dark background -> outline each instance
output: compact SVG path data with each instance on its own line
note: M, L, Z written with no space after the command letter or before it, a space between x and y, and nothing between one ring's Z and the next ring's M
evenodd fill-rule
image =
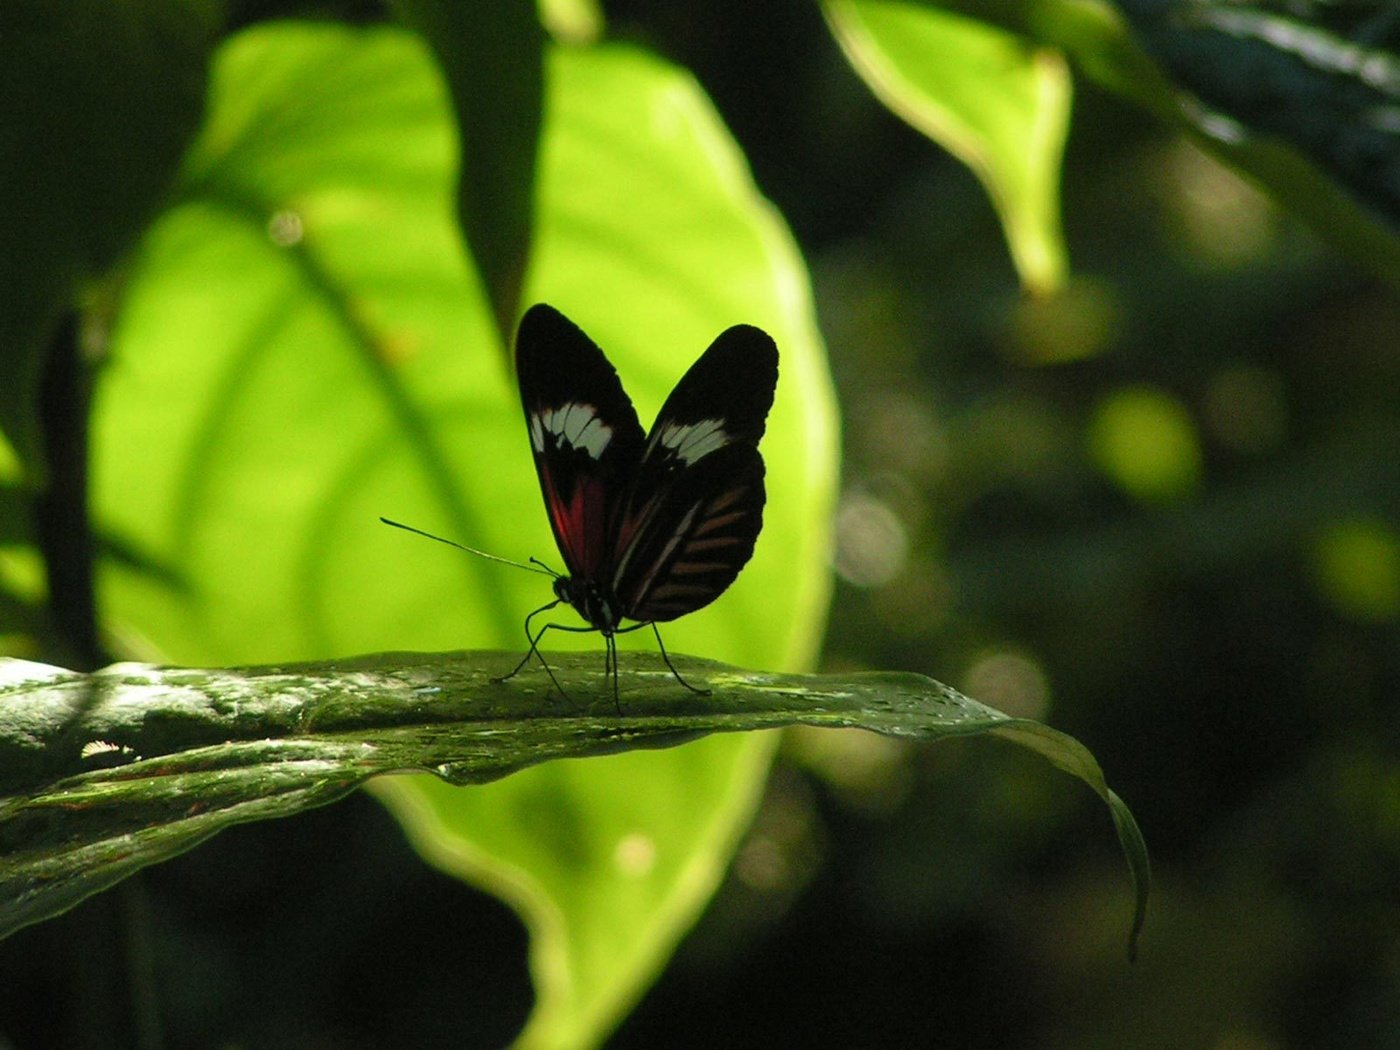
M931 674L1008 711L1042 718L1086 743L1141 821L1157 878L1140 961L1125 962L1131 888L1103 807L1081 785L990 741L911 748L859 734L794 734L728 882L672 963L610 1046L1400 1047L1400 766L1396 759L1400 639L1395 610L1358 603L1328 575L1327 544L1358 524L1394 542L1400 507L1400 346L1396 296L1168 129L1079 81L1063 190L1073 277L1063 296L1035 304L1022 297L990 203L967 170L884 110L849 69L813 4L609 2L610 35L641 42L696 73L805 252L843 406L845 455L837 591L823 660L826 669L899 668ZM503 1046L530 1008L523 932L504 906L425 867L378 804L360 797L291 821L235 829L54 921L18 933L0 955L0 1029L17 1047L133 1045L158 1028L168 1046ZM1141 500L1114 484L1090 453L1095 413L1122 391L1142 386L1183 409L1201 448L1199 481L1168 499ZM307 11L270 2L235 5L235 23ZM128 978L153 972L157 1017L142 1016ZM367 3L333 11L339 17L378 18Z

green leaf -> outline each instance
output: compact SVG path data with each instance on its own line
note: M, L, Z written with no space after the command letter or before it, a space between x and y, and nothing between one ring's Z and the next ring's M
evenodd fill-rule
M1274 137L1287 142L1395 228L1400 227L1400 184L1394 168L1400 157L1400 128L1378 115L1390 112L1400 99L1400 55L1394 47L1395 10L1373 3L1368 18L1365 3L1340 18L1324 5L1281 4L1274 1L1165 3L1125 0L1121 6L1148 49L1176 81L1196 97L1218 126L1237 121L1237 127L1222 129L1227 137Z
M478 0L470 5L450 0L390 0L390 5L405 22L421 32L434 51L447 79L461 140L457 211L471 253L493 306L503 345L508 345L519 310L519 300L531 240L537 143L541 123L544 36L533 5L516 0Z
M1118 7L1102 0L953 0L931 6L950 8L1065 51L1084 74L1187 134L1197 145L1264 187L1274 198L1359 263L1395 282L1400 279L1400 233L1396 227L1392 188L1388 225L1362 201L1377 199L1373 182L1351 190L1344 181L1359 185L1356 165L1377 179L1386 179L1400 153L1400 136L1376 115L1394 105L1394 72L1400 65L1396 53L1333 37L1303 21L1271 16L1238 3L1136 3L1138 25L1129 24ZM1234 113L1217 108L1229 98L1218 89L1226 84L1263 102L1255 112L1234 100ZM1300 98L1287 106L1268 94L1292 80ZM1315 147L1307 128L1317 127L1336 154ZM1271 122L1292 118L1296 126L1290 131ZM1173 63L1164 68L1157 54Z
M982 182L997 209L1022 281L1034 292L1052 291L1062 283L1067 265L1059 217L1059 178L1070 112L1071 86L1068 70L1059 54L993 26L909 0L827 0L824 7L829 23L853 66L875 93L892 111L963 161Z
M207 0L137 0L115 4L107 0L10 0L0 7L0 98L4 98L5 118L0 123L0 221L4 245L0 253L0 426L33 477L42 477L34 410L44 349L60 314L72 306L82 282L97 277L128 249L168 189L183 152L196 129L204 97L205 70L219 8Z
M117 665L90 677L20 660L0 664L0 936L56 913L146 865L173 856L231 823L289 815L341 796L369 776L412 769L430 770L448 784L480 784L548 760L675 746L703 735L798 725L861 729L922 741L991 733L1027 748L1089 785L1108 805L1134 878L1137 900L1131 938L1134 944L1145 915L1149 873L1145 845L1128 807L1108 788L1092 755L1073 738L1034 721L1008 717L926 677L904 673L807 676L748 672L693 658L676 660L684 676L712 691L704 698L680 689L658 659L629 654L623 661L623 713L614 715L606 678L593 658L561 657L554 670L571 696L600 698L587 708L563 702L538 670L501 682L492 679L513 659L510 653L399 654L276 667L209 670ZM632 876L686 853L690 844L613 821L606 839L607 891L637 903ZM568 814L553 795L513 812L540 839L570 834ZM414 831L424 835L435 820L460 817L450 806L437 813L430 795ZM541 863L560 863L560 856L542 850ZM586 768L552 761L550 769Z
M453 221L455 139L444 87L419 40L402 31L269 24L233 37L215 63L208 123L182 176L179 202L155 223L134 258L96 398L93 432L94 501L103 534L140 558L106 559L100 577L108 630L133 655L188 664L252 663L398 648L517 647L523 652L522 617L551 597L541 578L459 554L379 525L383 514L513 559L555 558L519 407L486 296L474 278ZM752 184L742 158L691 77L635 49L550 50L527 300L548 300L581 324L608 352L645 420L716 333L734 322L756 323L774 335L781 353L778 394L763 444L769 499L755 557L721 601L666 628L668 646L754 666L800 668L814 659L829 587L829 523L836 479L834 406L801 261L786 231ZM539 1044L595 1044L649 980L708 897L759 793L771 742L756 737L707 740L697 750L629 755L573 770L550 764L470 792L443 793L436 781L399 778L385 795L428 857L456 875L500 889L530 923L538 1010L532 1036ZM622 893L612 848L619 819L669 853ZM517 818L543 798L561 823L545 838ZM595 635L558 643L583 648L601 669L602 647Z

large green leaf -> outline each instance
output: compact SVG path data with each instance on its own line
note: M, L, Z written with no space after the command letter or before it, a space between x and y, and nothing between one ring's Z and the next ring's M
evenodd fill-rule
M454 138L446 95L419 41L404 32L274 24L231 39L216 63L208 124L184 171L179 202L155 223L132 265L93 419L95 504L105 530L135 556L105 564L102 591L110 632L127 652L184 663L233 664L399 648L521 645L521 618L550 597L540 578L467 557L378 525L382 513L518 560L552 551L521 417L486 296L475 282L453 222ZM827 594L828 521L836 471L833 403L799 257L705 99L685 74L631 48L551 51L527 301L546 299L576 319L610 354L645 419L710 338L739 320L770 330L782 351L778 394L763 447L769 470L766 522L754 559L720 602L667 628L669 647L762 667L799 668L813 659ZM555 762L469 792L402 777L385 794L426 855L456 874L499 888L529 922L539 1005L530 1037L541 1046L595 1042L645 984L709 894L756 799L771 742L759 736L704 741L693 748L575 765ZM666 848L621 891L615 859L621 829ZM597 637L575 642L603 664Z
M1052 291L1063 279L1067 264L1059 218L1059 179L1070 110L1071 86L1068 70L1059 53L994 26L910 0L829 0L823 5L836 37L856 70L891 110L965 162L982 182L997 209L1022 281L1034 291Z
M796 725L864 729L923 741L990 733L1024 746L1089 785L1107 804L1133 874L1137 895L1132 940L1144 919L1149 870L1145 846L1131 813L1106 784L1094 758L1072 738L1031 720L1010 718L930 679L911 674L861 674L842 677L758 674L691 659L680 661L685 674L712 690L703 698L679 689L659 661L631 653L622 663L627 686L623 711L615 713L596 662L581 654L560 658L557 672L573 694L601 696L589 709L553 697L542 676L494 680L510 653L388 654L316 664L215 670L119 665L89 676L22 661L0 661L0 935L63 910L147 864L172 856L232 823L288 815L341 796L370 775L424 768L453 784L480 784L547 760L674 746L704 734ZM646 908L646 872L679 844L618 820L603 866L612 870L606 889ZM569 831L551 820L565 814L552 799L514 812L540 835ZM584 771L601 763L552 762L550 766ZM586 880L581 889L592 903L597 895ZM546 851L542 862L568 860Z

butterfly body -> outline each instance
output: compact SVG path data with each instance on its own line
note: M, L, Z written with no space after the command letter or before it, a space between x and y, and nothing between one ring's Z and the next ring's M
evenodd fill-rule
M557 600L571 606L590 626L606 635L615 634L623 619L617 606L616 599L605 593L599 585L582 577L559 576L554 580L553 589Z
M611 668L615 669L615 633L670 620L706 606L727 589L750 558L762 524L764 465L758 449L777 381L777 350L771 338L753 326L738 325L723 331L672 390L650 431L645 433L615 371L599 347L557 310L540 303L527 310L518 329L515 360L526 424L546 510L567 572L554 580L555 603L568 604L608 641ZM532 654L545 630L548 625L530 639Z

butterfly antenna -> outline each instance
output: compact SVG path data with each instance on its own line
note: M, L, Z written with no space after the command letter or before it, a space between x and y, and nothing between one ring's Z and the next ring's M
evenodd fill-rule
M425 531L381 516L379 520L385 524L447 545L472 554L497 562L524 569L524 570L557 578L559 574L550 569L535 558L531 558L531 564L517 562L473 548Z

